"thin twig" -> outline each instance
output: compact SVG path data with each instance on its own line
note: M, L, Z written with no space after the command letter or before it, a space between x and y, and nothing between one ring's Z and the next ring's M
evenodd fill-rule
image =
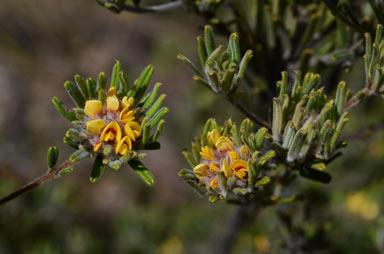
M43 175L34 180L20 188L20 189L12 193L1 199L0 200L0 206L12 200L34 188L42 184L59 176L60 176L59 173L63 170L68 168L74 164L74 162L68 161L53 169L49 171Z
M124 4L121 9L126 11L138 13L150 13L167 11L173 9L178 8L182 6L182 4L181 0L178 0L176 1L163 4L145 7L141 7Z
M269 124L265 121L256 116L255 116L252 114L250 112L237 102L233 102L229 99L228 99L233 105L234 106L242 113L246 116L252 121L261 127L267 127L265 128L270 129Z
M234 214L232 216L226 233L220 242L219 251L218 253L225 254L230 254L231 250L232 247L235 242L236 238L242 229L244 225L248 222L250 218L256 218L258 215L260 208L254 205L250 205L252 206L244 206L238 207Z
M359 139L366 136L373 134L376 132L381 130L384 129L384 122L381 122L363 129L361 129L353 133L347 134L341 138L344 140L354 140Z

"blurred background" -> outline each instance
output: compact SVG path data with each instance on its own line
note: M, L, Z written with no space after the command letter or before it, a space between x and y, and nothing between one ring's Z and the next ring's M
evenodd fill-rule
M72 151L61 141L70 124L56 112L51 102L52 96L59 96L69 108L72 102L63 88L64 81L73 79L74 74L95 78L99 72L110 73L113 63L118 60L131 81L135 80L145 66L152 64L155 68L152 85L157 81L164 83L160 90L168 95L165 103L170 109L164 134L161 138L162 150L149 153L144 162L155 176L156 185L149 189L128 166L117 171L108 169L101 180L95 184L89 182L90 163L80 163L71 174L42 186L0 208L0 253L215 253L227 231L236 206L222 202L211 204L204 198L199 198L177 175L178 170L187 166L181 153L182 148L189 148L191 139L197 135L208 117L214 117L221 123L230 117L238 122L244 117L222 98L192 82L192 73L175 56L182 53L197 62L195 37L200 33L205 20L180 8L166 13L141 15L129 13L115 14L101 7L93 0L62 1L56 0L3 0L0 4L0 197L5 195L45 172L47 148L52 145L59 146L61 159L66 160ZM305 201L262 211L258 218L250 219L237 238L233 253L294 253L297 246L312 253L384 253L384 218L382 211L384 204L384 131L367 132L359 138L353 138L361 130L384 121L383 109L384 103L380 98L375 98L353 110L345 134L351 139L342 157L331 164L330 171L334 181L326 185L299 179L293 189L304 194ZM343 72L339 78L346 80L355 92L363 83L364 77L362 62L359 58L352 66L349 72ZM257 96L253 95L251 104L258 108ZM283 216L288 213L295 214L289 222Z

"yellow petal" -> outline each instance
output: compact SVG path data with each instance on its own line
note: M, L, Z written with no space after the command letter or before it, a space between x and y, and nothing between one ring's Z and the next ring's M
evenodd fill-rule
M84 113L89 117L93 119L94 118L96 114L100 114L102 110L102 105L101 101L97 100L89 100L85 102Z
M214 152L210 147L206 146L205 146L201 148L201 150L200 154L204 159L209 160L213 160L214 158Z
M124 155L127 151L127 147L125 143L124 144L125 140L129 137L126 136L124 137L116 144L115 151L116 154Z
M133 106L134 102L134 98L133 97L129 97L129 99L126 95L122 100L122 104L124 107L131 108L129 107Z
M235 175L240 179L244 181L246 181L247 176L248 172L246 169L242 168L241 170L235 171Z
M102 144L103 143L98 143L98 144L94 146L94 151L96 152L101 148Z
M110 87L109 91L108 89L107 97L111 96L115 96L116 94L116 88L114 87Z
M87 133L96 135L97 134L103 129L105 125L105 121L101 119L96 119L98 120L94 120L86 122L86 129Z
M120 122L125 123L127 123L134 120L135 119L134 114L135 113L131 110L132 111L128 111L128 108L126 107L120 112L119 117Z
M110 140L114 140L115 139L117 143L121 140L122 134L121 129L118 123L116 122L110 122L104 129L101 134L100 139L101 141L105 141L106 142Z
M217 173L221 170L220 169L217 165L216 163L211 163L209 167L211 173Z
M243 168L247 169L247 162L243 160L237 160L231 163L231 168L236 171L241 169Z
M232 176L232 170L228 163L226 159L224 159L221 169L222 173L223 171L224 173L227 178L231 176Z
M217 141L221 135L219 131L216 129L213 130L209 132L208 131L207 137L209 142L210 141L212 145L216 144Z
M107 110L114 112L116 112L119 108L119 101L117 97L115 96L108 96L106 100L107 108Z
M210 186L213 188L219 188L218 181L216 177L215 179L214 179L210 182Z
M140 132L141 131L141 127L140 124L136 123L138 122L133 121L128 123L128 125L132 128L130 129L136 130Z
M132 138L132 141L135 141L136 139L135 135L133 131L129 125L127 123L124 128L124 132L126 136L127 135L131 140Z
M113 140L115 136L115 134L111 131L107 133L105 139L105 141Z
M228 152L228 154L229 162L232 163L236 160L239 160L240 158L238 154L234 151L232 151Z
M216 148L220 150L221 151L232 150L234 149L234 145L232 141L227 137L223 136L219 137L221 138L218 138L215 144Z
M193 170L195 175L200 179L206 177L208 173L207 174L207 169L209 168L207 164L200 164L196 166L195 166Z

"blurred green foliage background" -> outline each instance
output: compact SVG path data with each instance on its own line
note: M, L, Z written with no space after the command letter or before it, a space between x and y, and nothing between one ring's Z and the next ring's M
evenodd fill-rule
M5 0L0 3L0 195L3 196L46 171L46 150L51 144L60 147L61 158L66 158L72 151L62 143L62 137L70 125L54 110L50 98L56 95L65 100L66 105L72 105L62 85L67 80L72 80L74 73L94 77L101 71L109 72L115 60L119 59L130 80L134 80L146 65L153 64L155 68L154 81L163 82L162 91L168 95L165 104L172 110L166 117L165 133L161 138L162 150L151 152L144 161L156 178L156 185L149 189L127 166L117 171L107 170L102 180L94 185L88 179L90 164L82 163L68 176L40 187L0 208L0 253L214 253L219 249L237 207L221 202L211 204L204 198L200 198L176 175L179 169L186 166L181 151L200 130L207 117L215 117L219 123L230 117L239 123L243 116L224 100L192 82L191 73L175 56L181 52L197 62L195 36L200 33L205 20L181 9L159 14L141 15L126 13L116 15L101 7L93 0L72 1L46 0L33 1L21 0ZM305 201L266 209L256 218L250 218L237 238L233 253L374 253L384 251L384 217L382 213L384 202L384 131L376 131L351 140L342 157L329 165L333 180L328 186L300 179L288 192L302 192ZM384 120L383 110L384 102L379 98L374 98L354 109L351 113L346 136ZM357 90L364 82L362 59L357 59L348 73L344 71L338 78ZM255 109L266 107L251 93L248 98Z

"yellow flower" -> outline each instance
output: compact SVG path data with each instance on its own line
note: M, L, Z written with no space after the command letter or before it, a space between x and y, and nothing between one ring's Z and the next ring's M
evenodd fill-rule
M207 169L209 168L207 164L200 164L196 166L195 166L193 170L195 175L200 179L205 178L203 177L207 176Z
M129 110L128 107L126 107L120 112L119 117L120 122L125 123L127 123L134 120L135 119L134 114L135 113L131 110L132 111L127 111Z
M207 137L209 142L213 145L215 145L217 140L218 140L221 135L220 132L216 129L213 130L209 132L208 131Z
M207 146L205 146L201 148L201 150L200 154L204 159L209 160L213 160L214 156L214 151L210 148Z
M86 129L87 133L94 134L96 135L97 134L103 129L105 125L105 121L101 119L96 119L98 120L94 120L86 122Z
M216 177L215 179L211 180L210 185L211 187L215 188L219 188L218 181L218 180Z
M223 136L222 136L218 138L215 144L216 148L220 150L221 151L232 150L234 149L234 145L232 141L227 137Z
M125 136L116 144L115 151L116 154L124 155L126 152L131 150L132 148L132 142L128 136Z
M114 95L115 96L108 96L106 99L107 110L109 111L116 112L119 108L120 103L119 102L118 98Z
M123 96L122 102L122 106L129 109L132 105L133 107L134 102L134 98L132 97L128 98L126 95L124 98Z
M232 176L232 170L228 163L226 159L224 159L223 162L221 169L222 173L223 171L224 173L227 178Z
M228 151L228 156L230 163L231 163L236 160L239 160L240 158L238 154L234 151L230 151L229 153Z
M245 181L248 174L247 163L246 161L242 160L236 160L231 163L231 167L234 171L236 176L242 180Z
M209 167L211 173L216 173L220 172L220 169L216 163L212 162Z
M94 119L96 114L100 114L102 110L102 105L101 101L97 100L89 100L85 102L84 112L85 114L92 119Z
M132 141L135 141L137 137L139 137L141 133L141 127L137 122L133 121L126 123L124 129L124 134L128 136Z
M113 121L114 122L110 122L104 129L101 134L100 138L101 142L116 141L116 143L120 142L122 135L121 129L118 123Z

